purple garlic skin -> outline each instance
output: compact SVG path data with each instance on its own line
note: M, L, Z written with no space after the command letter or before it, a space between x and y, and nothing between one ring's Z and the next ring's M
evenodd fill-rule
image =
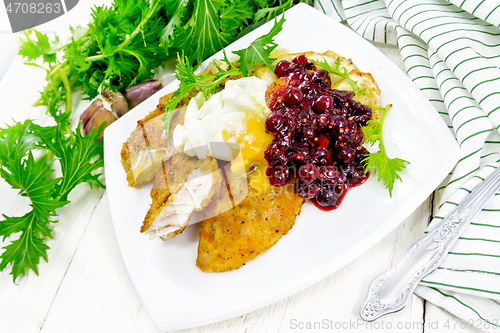
M105 123L105 124L102 129L102 131L108 126L116 120L114 116L104 108L99 108L94 114L90 120L85 124L84 131L87 136L90 133L92 129L97 130L98 127ZM97 140L98 141L102 140L103 136L102 132L101 133Z
M103 107L103 104L101 99L95 99L90 105L83 113L80 117L81 122L84 124L86 124L92 117L97 110Z
M82 130L87 136L90 133L92 129L96 130L101 125L105 123L102 130L119 118L128 112L128 103L124 96L121 93L112 91L108 89L104 89L92 102L82 114L80 117ZM102 140L103 136L102 131L97 141Z
M162 80L152 80L134 86L126 89L126 96L133 108L151 96L162 88Z

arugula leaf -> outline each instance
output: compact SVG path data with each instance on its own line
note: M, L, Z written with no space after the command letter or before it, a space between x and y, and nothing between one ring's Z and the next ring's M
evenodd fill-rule
M175 34L181 26L185 24L184 19L186 13L188 9L187 7L190 1L186 0L178 0L180 1L173 0L172 3L167 4L167 8L175 8L175 12L173 9L172 12L171 18L170 20L164 29L161 39L166 47L169 48L172 46L172 42L174 38Z
M282 26L285 20L284 14L280 20L280 21L275 20L275 22L269 33L258 38L250 44L248 48L232 52L241 57L238 61L240 64L240 70L243 76L248 76L248 73L255 64L264 64L271 68L272 68L272 61L276 59L271 58L271 52L279 45L272 39L282 30Z
M59 179L53 179L52 176L53 171L50 167L50 162L47 155L35 160L31 151L29 151L27 159L24 160L19 171L18 178L19 182L11 186L20 190L20 194L29 198L32 202L31 206L33 210L21 217L13 217L9 218L3 215L6 220L0 223L0 236L9 237L12 233L16 233L28 229L34 229L38 234L51 238L51 232L46 226L49 222L49 218L56 215L55 210L65 205L67 202L63 200L57 200L52 197L56 192L55 186L57 185Z
M0 130L0 174L13 188L19 190L19 194L30 199L32 210L20 217L4 216L0 223L0 234L4 240L12 235L20 233L20 237L3 248L5 250L0 257L0 270L4 270L8 265L12 265L11 273L14 281L21 275L25 275L27 269L31 269L38 275L37 266L41 258L47 261L47 251L49 247L45 244L46 240L52 237L49 225L56 222L57 210L69 203L67 197L71 190L81 183L86 181L91 186L105 187L98 179L101 174L98 170L103 167L102 158L102 142L96 142L100 129L93 131L87 136L83 137L78 131L75 133L68 130L62 125L42 127L28 120ZM55 161L59 161L62 173L62 177L54 177L52 166ZM47 152L37 159L33 158L35 150L44 150L53 154L57 159L50 158Z
M364 136L365 142L371 145L372 146L378 141L382 139L382 126L381 122L371 120L367 122L367 124L362 129Z
M68 121L71 110L71 103L67 103L72 91L81 87L89 100L95 97L101 87L123 92L128 87L151 78L156 70L169 56L159 44L160 36L170 16L164 15L165 4L160 0L144 1L116 0L111 7L102 6L93 8L91 21L86 28L71 28L72 38L66 43L60 43L58 37L51 43L46 35L31 29L21 40L21 47L19 53L28 59L26 64L41 66L34 61L42 57L47 74L47 84L35 106L47 106L47 112L59 123ZM60 110L61 101L66 101L66 110ZM60 61L56 61L56 56L60 50Z
M398 158L389 158L386 153L383 138L383 123L388 111L392 106L392 103L383 108L379 108L382 112L381 116L379 121L372 120L368 121L366 126L361 127L365 137L365 141L373 146L377 141L379 144L379 149L376 153L371 153L366 157L362 161L366 168L368 170L372 169L377 175L379 181L383 180L385 184L385 188L387 188L391 197L395 179L402 180L398 173L404 169L411 162Z
M24 124L19 123L14 126L0 130L0 140L2 148L0 155L0 171L4 179L15 189L19 190L20 195L30 197L32 210L20 217L10 217L3 214L4 220L0 221L0 234L4 240L13 234L21 232L19 239L4 247L4 251L0 257L0 270L5 269L8 264L12 264L12 274L15 281L18 276L25 273L26 269L31 269L38 275L37 266L41 257L47 260L46 250L49 248L42 242L48 238L52 238L51 233L47 226L50 217L55 216L55 209L63 206L65 202L52 199L55 190L56 180L52 179L53 170L50 169L50 163L46 154L35 161L31 149L35 149L38 137L30 128L31 122L27 120Z
M154 72L168 57L163 48L159 45L159 36L165 27L168 18L163 13L163 3L159 0L146 1L118 0L113 3L113 7L109 8L103 6L95 8L92 14L93 21L88 25L89 29L86 33L89 37L88 55L84 60L92 63L90 70L86 71L86 76L83 81L84 90L88 96L93 97L98 94L98 90L101 86L116 91L120 91L137 83L151 78Z
M13 275L13 281L15 282L18 276L22 275L24 276L27 269L31 269L38 275L37 265L42 257L47 262L47 255L46 251L50 248L44 243L44 239L37 236L31 226L31 225L36 223L35 219L32 214L29 225L25 232L22 233L20 238L14 241L9 245L2 248L5 250L0 257L0 271L6 268L8 264L12 264L12 270L10 274Z
M338 57L335 63L334 67L331 67L326 60L318 61L313 61L315 64L324 69L328 71L329 73L340 76L347 80L352 86L353 87L353 91L357 94L361 94L365 92L366 88L362 90L360 90L357 84L357 81L352 80L349 76L346 68L344 66L343 71L340 68L340 57Z
M28 151L34 148L39 140L39 138L29 127L27 123L20 125L10 126L0 130L0 174L14 189L22 189L22 184L18 177L22 165L22 161Z
M370 153L363 161L365 164L367 170L372 169L372 167L377 176L379 181L383 179L385 184L385 188L387 188L391 197L392 197L392 192L395 180L397 179L401 181L401 178L398 173L404 169L409 162L405 160L398 158L388 158L385 151L385 147L381 147L380 150L375 153Z

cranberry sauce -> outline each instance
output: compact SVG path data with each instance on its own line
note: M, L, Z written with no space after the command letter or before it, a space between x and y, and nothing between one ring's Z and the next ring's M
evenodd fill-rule
M295 180L295 192L304 198L310 199L324 211L337 208L348 189L363 183L368 177L368 173L360 161L370 153L362 146L364 139L360 126L372 118L372 109L353 100L354 92L331 89L331 80L328 72L323 69L318 70L313 63L309 62L305 55L301 55L290 61L283 60L276 65L275 72L279 79L269 89L266 96L269 107L272 111L266 122L266 130L274 134L275 138L265 151L265 157L269 164L266 174L272 186L282 186L291 180Z

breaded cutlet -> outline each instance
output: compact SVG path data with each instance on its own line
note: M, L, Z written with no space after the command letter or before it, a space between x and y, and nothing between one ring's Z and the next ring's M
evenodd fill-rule
M150 193L152 202L141 227L141 232L149 234L153 237L157 235L164 240L170 239L183 232L189 221L191 214L206 207L211 200L213 195L219 191L222 182L222 178L215 159L208 158L200 159L179 153L164 163L162 168L156 172L153 188ZM168 228L169 232L165 233Z
M294 192L293 183L282 187L274 187L265 193L258 193L254 191L250 191L245 199L238 205L232 209L202 222L199 232L198 254L196 265L204 272L222 272L237 269L247 262L273 246L276 242L292 228L305 200Z

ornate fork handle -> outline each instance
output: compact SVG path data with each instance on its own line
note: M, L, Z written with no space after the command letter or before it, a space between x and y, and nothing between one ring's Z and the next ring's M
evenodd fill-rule
M409 248L402 261L386 272L376 277L369 286L367 298L360 312L360 316L367 321L372 321L386 314L401 310L406 304L420 281L439 266L448 252L472 220L482 209L500 187L500 166L481 184L432 230Z

